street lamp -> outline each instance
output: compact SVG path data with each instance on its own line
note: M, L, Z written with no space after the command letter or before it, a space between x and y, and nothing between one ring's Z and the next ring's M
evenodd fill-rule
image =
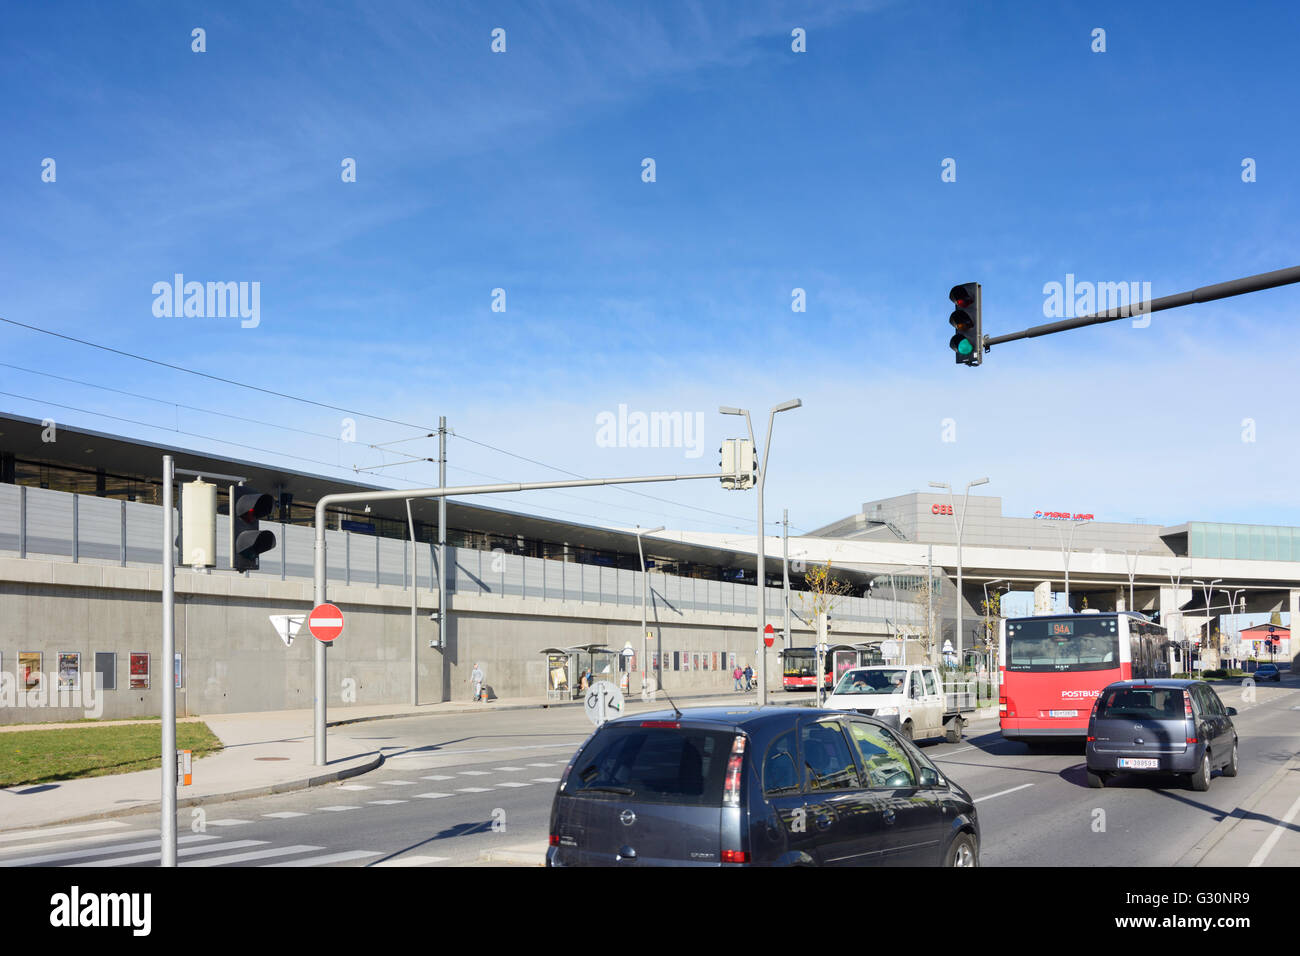
M1069 555L1072 548L1073 535L1077 528L1091 523L1090 520L1072 524L1068 538L1068 549L1066 538L1058 525L1058 537L1061 541L1063 554L1065 599L1067 613L1072 613L1072 608L1070 602L1069 577Z
M651 529L641 529L638 524L635 531L637 539L642 585L642 608L641 625L642 647L642 690L646 688L646 676L649 666L647 620L647 583L648 575L645 563L642 546L642 536L646 534L654 534L665 530L664 525Z
M796 398L776 405L770 410L767 434L763 448L761 466L758 467L757 486L756 592L757 616L757 652L760 659L758 696L760 706L767 704L767 656L764 638L765 624L765 576L764 572L765 538L764 491L768 457L775 414L802 406L802 401ZM754 434L748 410L731 407L720 407L720 414L744 415L751 443L754 443ZM816 679L820 683L821 675L817 675Z
M962 633L963 622L962 561L962 538L969 494L972 487L989 483L989 478L986 477L969 482L966 487L961 518L956 513L955 501L951 486L946 483L929 482L931 487L948 490L950 497L951 509L957 534L957 619L956 630L958 667L961 668L963 662Z

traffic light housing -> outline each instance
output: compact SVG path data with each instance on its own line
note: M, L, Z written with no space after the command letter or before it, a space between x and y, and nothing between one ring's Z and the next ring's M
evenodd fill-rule
M730 490L741 490L753 487L758 464L754 443L748 439L725 439L719 450L721 456L719 464L721 475L720 480L723 488Z
M274 505L274 498L269 494L263 493L244 485L233 486L231 493L230 523L231 529L231 569L238 572L258 570L260 565L259 556L276 547L276 537L271 531L260 530L260 520L270 514Z
M950 292L950 299L955 306L949 320L955 332L950 341L950 347L954 351L956 364L975 366L982 364L983 346L981 311L981 286L977 281L954 286Z

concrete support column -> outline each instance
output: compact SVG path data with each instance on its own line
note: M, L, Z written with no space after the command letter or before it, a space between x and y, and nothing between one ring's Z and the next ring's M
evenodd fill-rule
M1116 588L1115 605L1117 611L1121 611L1134 610L1127 606L1128 602L1128 597L1127 586Z
M1051 613L1052 609L1052 585L1050 581L1044 581L1035 586L1034 591L1034 614L1044 614Z

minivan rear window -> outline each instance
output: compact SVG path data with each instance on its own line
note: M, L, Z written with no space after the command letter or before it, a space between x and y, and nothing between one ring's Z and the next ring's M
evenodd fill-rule
M564 794L599 796L605 794L635 802L692 806L721 806L725 773L735 735L731 732L685 728L660 728L629 725L608 728L595 736L577 760L563 790Z
M1097 707L1096 716L1101 719L1179 720L1185 718L1184 690L1177 688L1158 688L1117 688L1103 694Z

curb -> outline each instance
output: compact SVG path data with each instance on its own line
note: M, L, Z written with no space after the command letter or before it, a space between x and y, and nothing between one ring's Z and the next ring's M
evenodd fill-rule
M1228 836L1245 819L1245 815L1253 811L1281 783L1288 773L1300 767L1300 754L1294 754L1246 800L1221 820L1206 838L1184 854L1174 865L1180 867L1198 867Z
M204 797L177 798L177 809L301 790L336 782L374 770L385 762L381 752L367 763L296 780L242 790L212 794ZM60 818L43 822L34 826L0 827L0 833L118 817L161 812L161 798L135 806L72 817Z
M540 851L515 849L490 850L480 852L477 862L484 863L503 864L544 867L546 852L544 848Z

